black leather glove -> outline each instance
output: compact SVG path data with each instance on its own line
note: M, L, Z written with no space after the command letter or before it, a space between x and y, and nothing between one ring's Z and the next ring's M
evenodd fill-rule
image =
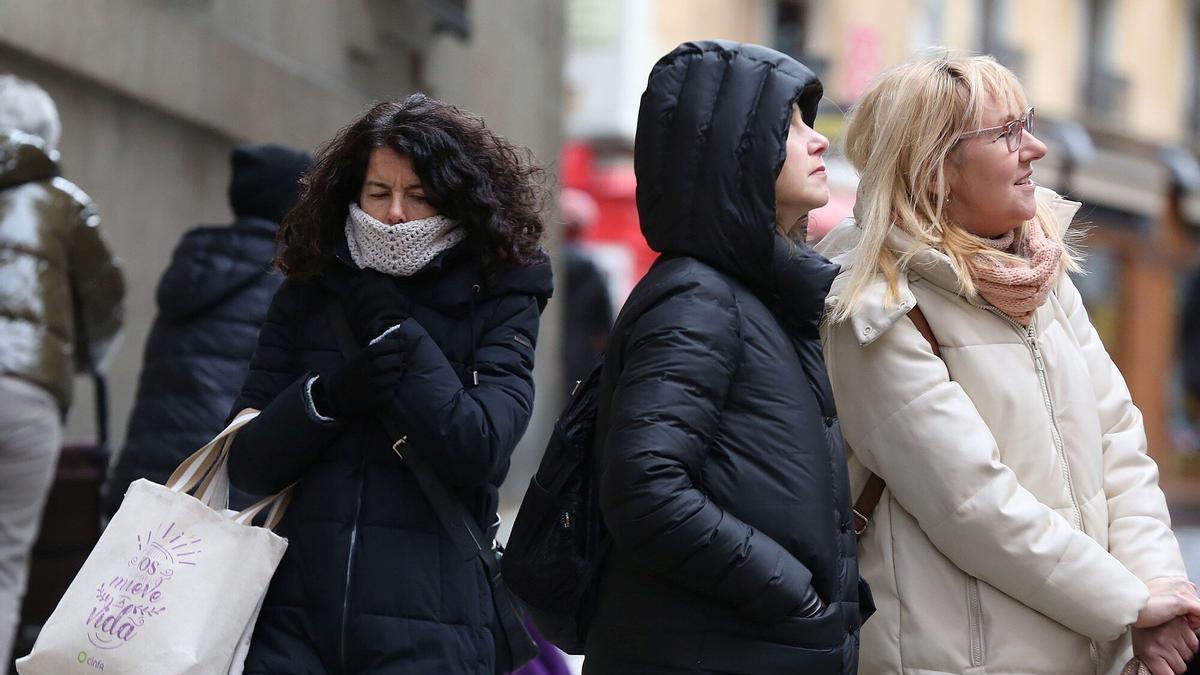
M321 374L313 384L312 392L313 402L319 413L337 420L345 420L368 411L379 402L387 400L403 376L407 361L407 349L403 340L395 336L390 336L363 349L338 369L327 374Z
M394 278L386 274L370 269L364 269L345 287L342 302L352 329L362 343L368 342L409 317L409 302L407 296L399 290Z
M808 619L816 618L824 612L826 607L814 588L810 585L806 593L801 600L800 604L793 610L792 615L796 617Z

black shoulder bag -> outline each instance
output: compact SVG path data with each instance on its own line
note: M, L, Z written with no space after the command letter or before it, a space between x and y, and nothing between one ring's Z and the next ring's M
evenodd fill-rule
M510 673L538 656L538 648L522 621L522 611L501 577L499 564L504 548L492 537L485 537L475 519L462 501L453 496L422 455L421 451L407 444L407 436L400 433L392 419L380 414L379 419L393 443L392 449L409 467L447 534L467 560L476 557L482 562L490 583L496 618L496 624L493 636L496 643L496 673ZM335 301L327 305L327 313L341 349L348 359L359 350L342 305Z

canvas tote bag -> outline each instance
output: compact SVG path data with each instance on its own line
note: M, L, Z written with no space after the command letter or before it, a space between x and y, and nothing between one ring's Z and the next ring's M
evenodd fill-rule
M38 636L31 654L16 661L20 675L58 675L82 673L177 675L240 674L255 622L272 576L287 547L286 540L273 533L290 497L290 489L260 501L240 513L227 512L228 482L226 465L230 445L237 430L258 414L254 410L242 411L226 429L181 464L164 486L142 479L133 483L112 520ZM266 528L251 525L254 516L267 512Z

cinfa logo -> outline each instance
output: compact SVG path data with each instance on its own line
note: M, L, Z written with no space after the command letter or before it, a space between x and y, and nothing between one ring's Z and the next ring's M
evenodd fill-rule
M78 663L82 665L86 665L101 671L104 671L104 664L98 657L90 656L85 652L81 650L77 656Z
M95 602L85 623L89 627L88 638L92 645L100 649L112 650L132 640L146 622L167 612L163 585L174 577L178 568L196 565L196 557L201 551L195 546L202 541L181 531L174 531L175 523L164 525L138 536L138 551L126 564L126 569L100 584L96 591ZM80 662L103 669L104 664L80 651Z

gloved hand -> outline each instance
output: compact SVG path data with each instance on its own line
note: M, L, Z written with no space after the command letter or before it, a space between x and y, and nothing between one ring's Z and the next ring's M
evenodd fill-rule
M801 618L810 619L818 617L825 611L826 607L814 588L810 585L806 593L801 600L800 604L793 610L792 615Z
M327 374L321 374L312 385L313 403L319 413L337 420L345 420L368 411L376 404L387 399L403 377L408 355L405 342L399 336L390 336L363 349L341 367Z
M348 320L356 336L364 344L375 338L391 327L400 323L409 317L409 302L407 296L399 290L394 278L384 273L370 269L364 269L345 288L342 300Z

